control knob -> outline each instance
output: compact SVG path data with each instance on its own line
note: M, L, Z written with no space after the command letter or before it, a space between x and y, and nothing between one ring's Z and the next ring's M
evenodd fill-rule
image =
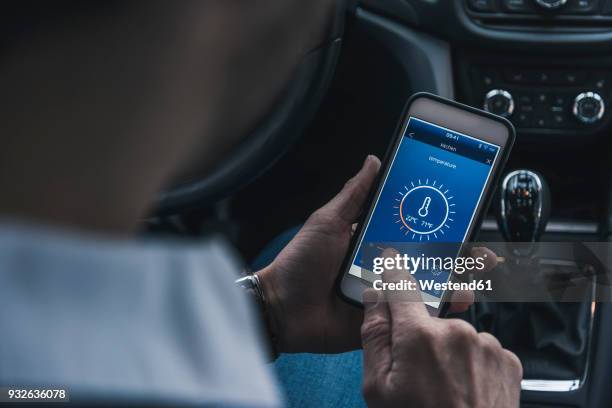
M485 94L484 106L484 110L489 112L503 117L507 117L511 116L513 112L515 107L513 98L509 92L501 89L494 89Z
M587 124L591 124L600 120L603 116L605 112L605 106L603 98L598 93L592 92L583 92L576 96L572 111L575 117L581 122Z

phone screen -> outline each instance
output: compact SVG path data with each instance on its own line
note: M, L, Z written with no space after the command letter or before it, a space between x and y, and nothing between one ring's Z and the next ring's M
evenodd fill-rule
M475 219L476 212L500 151L500 147L465 134L460 133L411 116L405 125L401 139L392 155L392 161L379 191L352 259L349 274L373 282L381 277L373 273L373 261L385 248L394 247L402 254L408 248L418 256L424 253L441 250L447 254L436 253L437 256L457 256L461 245L466 239L471 226ZM438 309L443 295L440 291L423 289L421 293L425 304ZM433 279L437 282L445 282L450 278L451 270L433 272L427 270L427 279ZM453 243L456 245L429 245L433 243ZM417 273L413 276L418 280L425 277Z

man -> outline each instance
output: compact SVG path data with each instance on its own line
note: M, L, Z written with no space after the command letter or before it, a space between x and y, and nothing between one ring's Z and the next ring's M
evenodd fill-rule
M0 211L4 219L0 232L0 386L65 386L76 403L226 406L277 406L280 400L258 339L256 321L243 294L232 283L238 268L226 246L215 239L196 244L172 241L135 241L131 236L159 189L195 158L211 165L244 134L272 104L301 56L319 42L335 3L331 1L268 0L261 2L219 1L133 1L87 2L69 0L17 2L4 10L6 33L1 67L3 143L0 160ZM363 346L365 355L364 392L371 406L518 406L520 362L491 336L477 333L464 322L429 318L420 304L402 294L365 293L365 314L335 297L332 285L349 242L351 231L381 164L370 156L360 171L333 200L312 215L295 238L267 269L257 272L264 295L273 345L281 352L338 352ZM390 271L384 279L399 279L398 272Z

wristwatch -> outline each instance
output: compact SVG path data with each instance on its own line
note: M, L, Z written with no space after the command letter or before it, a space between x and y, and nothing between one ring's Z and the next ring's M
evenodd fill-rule
M278 338L271 323L268 307L265 295L262 289L260 280L256 274L251 273L236 280L235 284L244 290L254 301L259 311L264 323L265 330L267 334L269 348L271 360L274 361L279 356L278 347Z

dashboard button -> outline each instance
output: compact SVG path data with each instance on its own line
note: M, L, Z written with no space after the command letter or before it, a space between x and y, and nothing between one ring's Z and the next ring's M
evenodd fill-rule
M492 72L483 71L481 76L480 78L483 85L488 87L492 86L495 80L495 76Z
M597 0L569 0L562 12L564 14L588 14L595 13L596 6L597 4Z
M524 83L528 82L529 77L527 73L525 71L512 69L508 69L504 70L504 75L505 79L511 82L516 83Z
M536 127L539 128L549 128L550 126L549 122L548 117L540 115L537 115L535 120L534 122Z
M509 12L518 13L527 13L531 11L531 8L527 0L503 0L503 8Z
M552 101L553 107L558 106L556 107L561 107L562 109L566 106L567 102L568 99L565 97L561 95L557 95L553 97Z
M533 120L533 116L532 112L519 112L514 115L513 120L517 127L522 128L528 128L532 127Z
M556 128L563 128L567 126L567 120L566 116L563 112L557 113L559 112L553 112L551 116L551 125Z
M594 87L598 89L598 90L602 90L606 87L607 81L605 77L605 75L596 75L592 80Z
M475 11L482 12L492 12L496 11L496 7L495 2L494 0L468 0L468 4L469 8Z
M595 88L595 90L605 92L605 89L607 89L611 75L607 72L599 71L594 71L589 74L588 78L584 84L590 88Z
M586 77L586 73L579 71L563 71L561 75L562 84L567 85L580 85L585 83Z
M533 100L531 95L525 94L518 94L516 97L517 101L519 106L527 105L531 105Z
M520 105L518 110L519 112L528 113L532 113L536 110L535 109L533 105L523 104L521 105Z
M506 80L513 83L522 84L529 84L548 83L549 79L549 74L546 72L537 71L533 70L517 69L506 69L504 72L504 76Z
M490 89L496 81L497 76L495 70L488 68L478 68L474 67L471 72L472 78L475 84L483 86Z
M535 83L544 84L548 84L554 81L555 76L548 72L544 71L536 71L531 74Z
M540 129L549 129L555 127L553 117L555 116L544 110L538 109L534 115L533 126Z
M551 118L550 107L553 96L545 92L539 92L535 94L535 104L534 123L534 127L542 129L551 128Z
M544 104L548 103L549 98L547 94L542 92L536 94L536 102L540 104Z

